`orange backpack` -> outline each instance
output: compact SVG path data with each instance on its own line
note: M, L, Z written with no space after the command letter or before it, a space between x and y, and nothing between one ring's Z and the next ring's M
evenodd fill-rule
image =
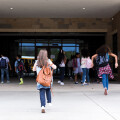
M52 78L51 68L48 66L46 68L44 65L37 76L36 81L42 85L48 87L50 87L51 86Z

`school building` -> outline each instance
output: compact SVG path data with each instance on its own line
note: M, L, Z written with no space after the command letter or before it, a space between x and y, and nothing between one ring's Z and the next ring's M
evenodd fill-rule
M81 49L86 48L90 51L91 56L95 53L97 48L104 44L108 44L114 53L120 57L120 0L114 0L107 1L101 0L102 1L91 0L65 0L61 0L57 1L53 0L36 0L32 1L26 0L17 1L11 0L12 1L6 0L7 1L2 0L0 3L0 53L4 52L8 56L13 67L14 67L15 55L19 54L32 65L38 54L39 50L44 48L48 50L49 56L54 62L60 49L63 49L66 53L68 60L72 54L73 56L77 52L81 52ZM120 66L118 70L114 70L118 77L118 80L120 80L119 76L120 72Z

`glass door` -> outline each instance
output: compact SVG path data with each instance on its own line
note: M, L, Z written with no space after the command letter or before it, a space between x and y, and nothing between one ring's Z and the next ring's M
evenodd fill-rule
M48 46L43 46L39 47L36 47L35 59L36 57L36 60L39 53L40 50L42 49L46 49L48 52Z
M60 50L60 47L52 47L48 46L50 47L46 46L41 46L43 47L36 47L36 59L38 55L38 54L41 49L46 49L48 52L48 58L52 60L51 61L55 62L57 58L58 54Z
M36 47L36 56L35 56L37 60L37 58L38 54L41 49L46 49L48 52L48 58L52 60L51 61L55 64L55 62L58 56L59 50L60 52L61 47L57 46L57 47L46 46L42 46L40 47ZM57 67L57 70L54 70L54 74L58 74L59 73L59 69Z
M55 64L56 59L57 61L58 54L60 50L60 47L50 47L50 57L51 61ZM54 75L60 74L59 73L60 71L58 67L55 71L54 69Z
M50 49L50 58L54 63L56 61L58 54L60 50L60 48L58 47L53 47L51 48Z

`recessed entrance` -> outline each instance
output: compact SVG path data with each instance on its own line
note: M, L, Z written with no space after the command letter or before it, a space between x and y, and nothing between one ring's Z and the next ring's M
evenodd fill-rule
M59 51L62 49L65 51L67 59L71 59L71 55L75 55L76 52L80 52L81 54L81 49L86 48L89 50L91 56L93 55L98 47L105 43L105 33L82 33L72 32L54 33L50 32L52 33L2 33L2 36L0 36L4 43L0 43L2 44L0 49L2 50L3 49L7 46L8 50L6 56L8 56L10 59L11 63L13 66L14 67L15 56L18 54L20 54L24 60L24 62L28 62L31 69L32 69L34 63L37 58L38 53L40 50L41 49L47 49L48 51L48 56L54 63L56 59ZM9 36L9 41L8 39Z

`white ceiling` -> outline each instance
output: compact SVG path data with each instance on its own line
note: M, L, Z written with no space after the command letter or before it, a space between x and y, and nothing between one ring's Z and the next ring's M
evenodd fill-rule
M0 0L0 18L11 18L15 17L24 18L30 17L29 18L37 17L42 18L107 18L111 17L117 13L119 10L120 12L120 0ZM87 9L83 10L84 6ZM12 10L9 8L13 8Z

